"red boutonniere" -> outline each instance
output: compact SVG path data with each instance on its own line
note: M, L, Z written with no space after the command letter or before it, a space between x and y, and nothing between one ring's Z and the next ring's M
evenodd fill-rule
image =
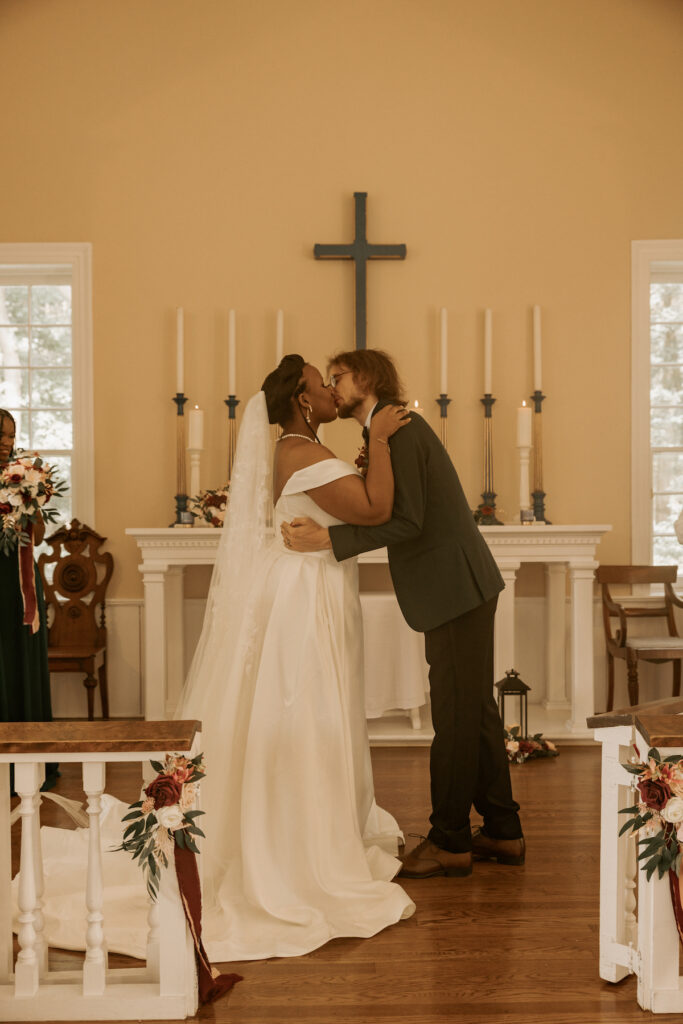
M355 463L362 475L366 476L369 464L369 453L367 445L363 444L359 450Z

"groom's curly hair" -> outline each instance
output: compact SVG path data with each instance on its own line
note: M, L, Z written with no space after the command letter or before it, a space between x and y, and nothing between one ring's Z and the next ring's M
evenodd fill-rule
M387 353L377 349L355 349L337 353L328 359L328 374L332 365L342 365L353 372L356 383L362 388L376 395L379 400L385 400L399 404L405 402L403 385L393 361Z
M302 356L295 354L286 354L278 365L265 379L261 389L265 394L269 422L282 425L292 416L292 400L305 389L305 383L302 379L303 370L306 363Z

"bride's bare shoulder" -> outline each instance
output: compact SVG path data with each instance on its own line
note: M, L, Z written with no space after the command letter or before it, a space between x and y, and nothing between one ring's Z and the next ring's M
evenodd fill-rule
M277 443L275 454L273 480L274 501L277 502L281 493L291 476L296 472L307 467L336 457L332 451L322 444L312 443L304 439L289 438Z

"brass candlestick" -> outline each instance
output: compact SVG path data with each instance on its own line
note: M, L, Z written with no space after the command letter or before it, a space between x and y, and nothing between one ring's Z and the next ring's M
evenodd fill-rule
M239 399L236 398L234 394L230 394L224 401L228 409L228 484L231 478L235 455L236 447L236 409L239 404Z
M177 446L177 492L175 496L176 508L176 518L172 526L187 527L193 525L194 517L187 507L188 499L186 488L186 455L184 405L187 399L183 392L179 392L171 399L177 406L176 428Z
M441 393L440 397L436 399L436 401L440 408L440 438L443 445L446 449L448 448L447 439L448 405L450 404L451 400L446 393Z
M535 521L550 523L546 518L544 499L546 495L543 489L542 442L542 404L545 398L541 390L537 390L530 396L534 404L533 429L533 489L532 494Z
M496 507L495 500L497 495L494 489L493 476L492 431L492 408L496 400L489 392L480 400L484 406L484 490L482 494L482 501L474 512L475 521L480 525L503 525L496 515Z

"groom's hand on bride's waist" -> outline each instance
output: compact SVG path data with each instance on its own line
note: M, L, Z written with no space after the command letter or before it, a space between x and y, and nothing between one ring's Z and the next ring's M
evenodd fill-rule
M288 549L300 552L311 552L331 548L331 544L328 529L321 526L313 520L307 517L296 517L289 523L281 524L281 531L285 544Z

